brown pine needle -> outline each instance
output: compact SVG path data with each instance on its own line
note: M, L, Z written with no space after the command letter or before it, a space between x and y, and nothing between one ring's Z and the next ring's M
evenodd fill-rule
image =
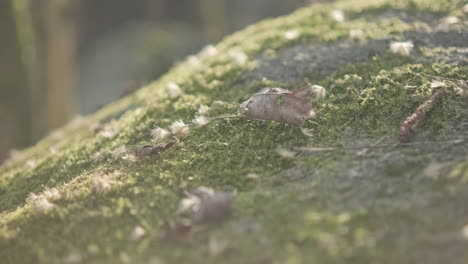
M419 124L426 116L429 111L434 108L434 107L441 99L445 93L445 89L441 88L435 91L430 98L418 107L415 112L406 119L403 124L400 128L400 142L408 142L412 134L415 130Z

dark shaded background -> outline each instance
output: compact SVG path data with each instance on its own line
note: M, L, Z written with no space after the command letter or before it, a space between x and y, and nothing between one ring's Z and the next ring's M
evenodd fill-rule
M2 0L0 7L0 161L7 157L10 150L31 145L53 129L62 125L76 116L92 113L104 105L154 79L166 72L174 63L197 51L206 44L218 42L222 37L264 18L286 14L299 7L309 4L309 0L177 0Z

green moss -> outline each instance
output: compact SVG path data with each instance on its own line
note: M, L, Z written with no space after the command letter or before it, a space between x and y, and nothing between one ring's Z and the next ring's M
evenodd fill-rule
M326 78L310 71L303 76L328 89L328 97L312 101L318 117L305 123L312 136L307 136L298 128L283 124L238 118L217 120L201 128L191 127L191 134L175 146L158 155L130 162L112 154L120 147L130 148L151 143L148 131L156 126L166 127L176 120L191 121L201 104L210 105L209 117L238 114L238 104L262 88L272 86L294 89L290 83L261 79L249 81L248 73L257 68L263 56L276 57L289 46L316 46L346 40L350 29L362 28L367 39L396 37L422 26L419 17L429 13L439 18L461 7L463 1L371 1L344 1L338 3L317 5L299 10L292 15L259 23L227 38L217 46L218 54L212 58L199 54L200 66L183 63L158 80L128 97L111 104L93 115L71 123L24 152L0 169L0 257L7 263L60 263L70 254L76 252L92 263L145 262L156 256L170 263L294 263L407 262L412 257L430 258L432 253L422 246L433 231L447 226L447 217L453 226L462 226L461 217L452 217L454 207L464 207L466 184L459 184L465 169L464 156L468 154L462 145L424 146L410 150L384 149L359 153L338 152L319 155L299 155L292 159L282 158L277 152L278 147L289 148L296 146L346 146L373 143L382 138L388 144L396 141L401 123L430 95L430 79L426 74L458 79L468 79L467 67L440 63L430 49L422 49L425 60L386 53L376 54L363 62L344 65ZM234 215L221 225L197 226L190 236L176 241L165 238L165 222L174 217L181 186L193 187L205 185L220 189L236 189L239 193L234 204ZM414 135L417 140L434 140L452 138L460 134L460 124L466 121L467 102L456 95L454 84L448 84L445 99L429 114ZM58 207L44 213L25 201L29 192L40 193L47 188L57 187L63 196L55 202ZM424 177L424 168L433 160L452 162L453 181L433 182ZM97 193L92 190L95 176L108 177L114 184L109 192ZM395 18L378 18L387 11L404 11L417 18L415 22L405 22ZM221 255L211 256L208 244L214 239L227 241L228 247ZM111 138L102 137L89 129L97 121L117 134ZM246 64L238 64L228 55L232 48L240 49L251 58ZM350 21L336 24L329 17L329 11L342 8ZM136 224L144 227L148 233L142 241L130 241L129 236ZM176 99L169 98L166 89L167 82L176 82L184 93ZM403 254L397 245L402 239L412 245L412 255ZM297 40L287 40L283 33L291 28L302 33ZM421 199L440 204L436 209L428 209L421 205ZM413 95L404 88L408 85L419 87ZM258 174L258 180L245 177L250 173ZM452 195L435 197L434 192Z

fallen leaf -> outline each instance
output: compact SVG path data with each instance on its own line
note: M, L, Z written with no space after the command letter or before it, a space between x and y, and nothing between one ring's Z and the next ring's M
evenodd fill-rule
M310 86L305 87L291 92L291 91L279 88L266 88L255 94L246 101L240 105L241 109L245 109L245 114L247 117L264 120L271 120L301 126L310 118L310 113L312 109L311 98L313 92Z
M156 155L175 145L177 142L177 140L173 140L170 142L165 144L149 145L142 146L136 147L134 149L135 156L139 158L142 158L147 156Z

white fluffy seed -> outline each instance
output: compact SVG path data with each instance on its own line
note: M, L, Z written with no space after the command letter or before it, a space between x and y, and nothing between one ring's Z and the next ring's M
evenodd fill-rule
M345 18L344 12L342 10L336 9L337 10L333 10L330 14L330 16L334 21L339 22L344 22Z
M201 50L200 55L202 58L211 57L217 55L217 48L215 46L211 45L207 45Z
M112 186L112 182L106 177L102 176L98 175L100 176L95 176L92 182L92 188L94 192L98 192L98 193L102 192L106 192L110 190Z
M284 33L284 37L288 40L292 40L296 39L300 36L300 32L297 30L289 30Z
M408 42L391 42L390 45L390 50L392 53L399 54L405 56L409 56L414 46L412 42L406 41Z
M166 87L170 98L174 99L181 95L182 91L181 89L177 84L173 82L169 82Z
M199 115L203 115L207 114L208 110L209 112L209 107L205 105L201 104L199 107L198 113Z
M210 120L206 117L202 115L198 116L196 116L195 119L192 120L192 123L197 127L202 127L208 124Z
M52 209L56 207L56 205L52 203L47 199L45 197L41 197L34 201L34 207L39 211L47 211Z
M350 38L355 40L359 40L364 38L364 32L360 29L354 29L349 32L349 36Z
M313 85L312 87L312 91L313 97L317 98L315 99L320 99L325 97L326 95L326 89L324 87L317 85Z
M146 231L143 227L139 226L136 226L133 230L131 234L130 235L130 239L134 241L142 240L141 239L146 235Z
M283 158L288 159L293 159L296 154L296 153L287 149L280 147L276 149L277 153Z
M61 196L57 188L50 188L52 189L47 188L43 191L43 195L47 198L46 199L53 201L59 200L61 197Z
M160 143L162 141L170 135L170 133L168 130L158 127L155 128L150 131L152 132L150 132L154 142L156 143Z
M189 133L189 128L184 122L180 120L181 121L176 121L169 126L169 128L173 134L179 138L182 138L188 135Z
M241 65L244 65L248 60L248 56L243 52L239 50L234 49L229 51L229 55L233 61L234 60L237 63Z

